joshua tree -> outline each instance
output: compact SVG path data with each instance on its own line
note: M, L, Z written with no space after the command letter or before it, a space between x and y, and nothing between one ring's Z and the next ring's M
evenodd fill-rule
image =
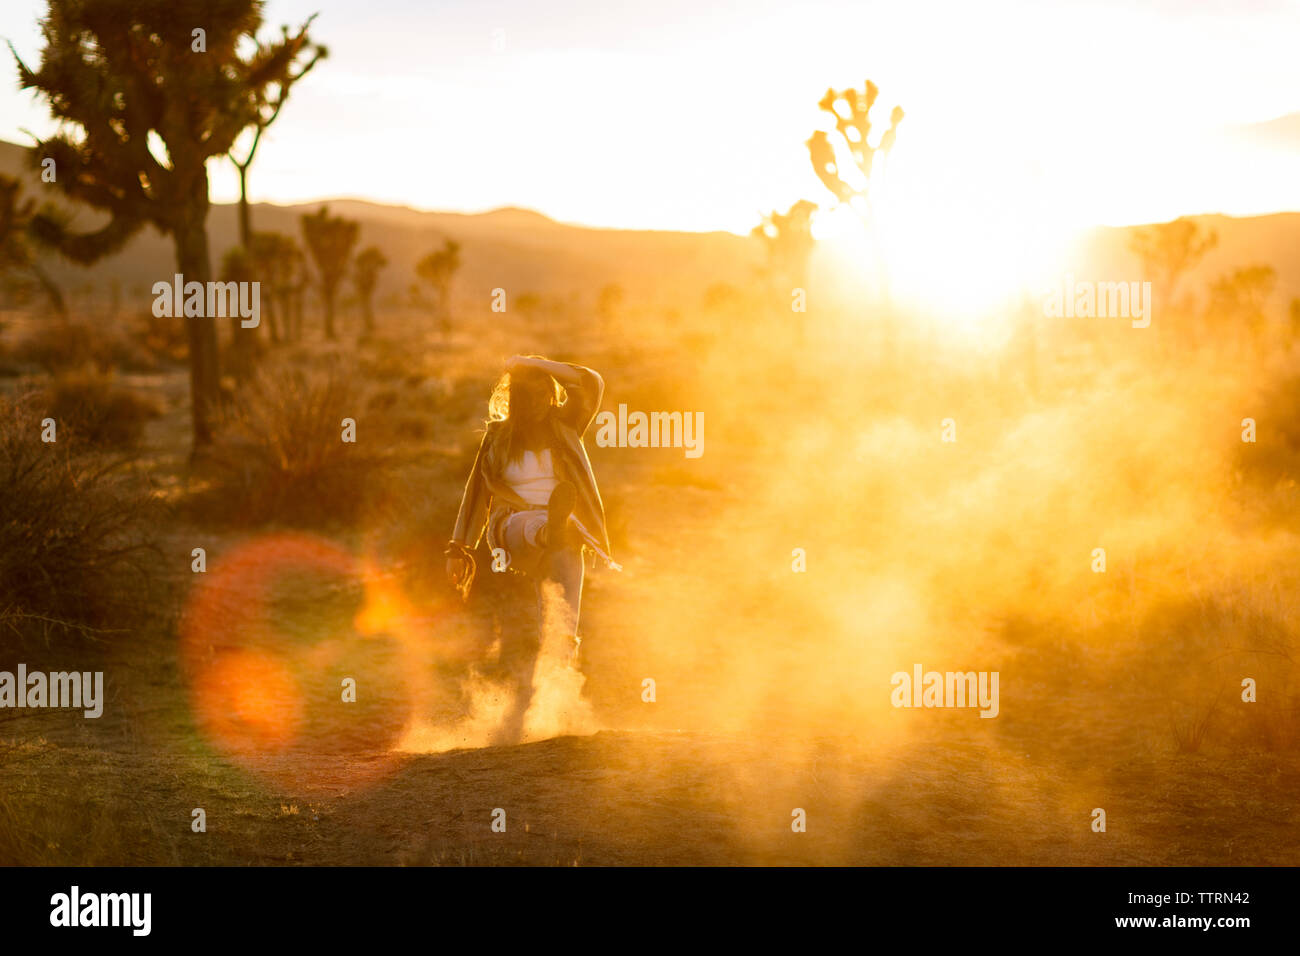
M1253 331L1258 331L1264 320L1265 308L1276 284L1277 274L1271 266L1257 265L1238 269L1219 278L1211 285L1209 310L1212 316L1223 322L1242 321Z
M61 292L39 263L33 247L38 244L33 234L33 220L37 213L35 199L21 199L21 184L17 179L0 174L0 274L11 272L28 274L40 284L59 316L67 314ZM53 210L46 215L54 216Z
M809 200L799 200L785 213L774 211L764 216L761 221L751 232L751 236L762 241L766 248L768 263L767 270L770 281L784 287L788 295L790 290L806 288L808 261L815 243L811 230L812 216L818 207ZM806 331L801 321L798 329L801 335Z
M227 156L238 170L240 185L239 218L241 245L250 250L253 237L247 187L248 171L256 155L262 134L277 118L294 84L305 76L329 51L323 46L312 43L306 32L317 15L313 13L294 36L289 36L288 26L282 26L282 39L273 45L264 45L258 40L256 55L266 54L264 69L268 78L258 86L249 88L246 109L255 117L250 141L243 160L236 157L233 149L227 151ZM299 65L299 55L310 59Z
M255 339L242 335L241 318L237 310L233 310L230 318L232 334L230 351L227 357L227 369L241 375L246 375L251 369L253 363ZM229 248L223 255L219 272L220 280L224 283L230 282L243 283L255 281L257 277L251 255L243 245L237 245Z
M879 288L887 303L889 296L889 277L872 202L873 177L879 172L877 153L882 160L887 158L895 142L898 127L904 116L903 108L895 106L890 115L890 125L874 146L870 140L872 126L871 113L880 92L875 84L866 80L863 89L828 90L817 105L834 119L834 132L815 131L806 144L815 173L837 201L853 210L864 224L873 247ZM886 327L885 336L892 341L893 331ZM885 324L890 326L894 320L886 313ZM839 159L847 153L847 162Z
M1193 219L1181 218L1173 221L1137 229L1129 239L1129 250L1140 259L1144 273L1153 277L1161 304L1167 307L1172 301L1172 296L1179 279L1217 245L1217 233L1211 229L1201 229Z
M260 231L252 233L250 244L250 260L252 273L262 285L261 304L271 341L278 344L288 333L287 327L282 333L282 323L286 326L289 313L290 273L292 266L292 252L297 247L291 237L276 232Z
M326 337L331 340L336 338L334 320L337 290L346 270L346 266L359 236L359 223L339 216L331 216L327 206L323 205L316 213L301 215L301 226L307 249L316 268L319 290L324 308Z
M262 283L261 304L271 341L275 343L291 341L296 338L295 331L300 331L300 299L307 282L304 257L298 244L292 236L274 231L254 231L251 238L251 268L255 278Z
M389 264L387 259L377 247L369 246L358 253L354 265L353 281L362 310L364 321L364 329L367 334L373 333L375 328L373 300L379 272Z
M873 147L869 139L872 126L870 114L878 96L878 87L868 79L862 91L847 89L838 92L829 88L818 105L835 120L835 131L842 143L841 152L847 153L857 171L846 178L830 136L826 131L816 131L807 142L811 162L818 177L839 202L850 206L863 218L869 220L871 214L870 189L877 152L885 159L894 145L897 128L904 115L902 108L895 106L890 115L890 125Z
M213 277L206 225L209 207L207 159L227 154L243 130L260 122L254 105L264 100L267 88L287 75L303 47L287 36L274 44L257 44L256 34L262 23L262 0L134 0L48 0L48 13L41 23L44 45L40 67L33 71L16 56L20 86L44 96L62 131L33 149L34 162L53 159L57 185L69 196L110 214L105 226L88 234L73 234L54 218L37 216L40 234L76 262L89 263L116 251L148 224L173 238L178 269L187 282L206 283ZM220 396L216 329L210 317L185 316L189 348L194 447L211 441L210 412ZM251 40L257 47L246 55L238 51Z
M415 268L417 277L431 285L436 297L435 307L439 323L444 330L448 328L450 323L450 291L451 283L460 265L460 244L447 238L442 248L428 254L418 261Z
M307 290L310 284L310 273L307 267L307 257L295 240L289 239L290 244L286 249L286 286L287 290L286 303L286 315L287 337L292 341L302 341L304 304Z
M759 224L751 231L751 236L762 241L766 248L771 274L780 281L788 281L792 288L805 286L808 260L815 244L811 229L812 215L817 209L817 205L807 200L799 200L785 213L774 211L764 216Z

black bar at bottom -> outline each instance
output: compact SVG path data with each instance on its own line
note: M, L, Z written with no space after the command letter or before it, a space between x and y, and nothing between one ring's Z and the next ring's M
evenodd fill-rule
M1281 929L1280 911L1296 883L1293 869L1233 868L1150 868L658 869L572 869L543 872L527 869L242 868L100 869L0 869L0 917L4 938L77 936L80 943L117 938L127 945L155 941L338 943L350 938L373 941L375 932L412 934L435 945L483 931L494 943L502 933L545 938L570 932L578 944L594 926L624 927L629 936L659 936L671 928L679 941L752 933L828 944L843 933L864 941L901 931L922 940L1030 940L1100 936L1144 940L1206 938L1228 943L1261 928ZM85 926L80 923L117 921L117 926Z

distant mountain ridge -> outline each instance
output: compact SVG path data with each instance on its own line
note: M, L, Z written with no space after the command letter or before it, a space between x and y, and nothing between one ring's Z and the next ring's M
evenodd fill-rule
M414 278L414 263L448 237L461 243L462 268L456 279L457 295L489 301L492 289L570 296L593 302L604 284L620 283L629 295L653 300L662 294L665 272L673 277L674 285L702 291L714 282L749 283L762 260L761 251L751 239L723 232L709 233L596 229L560 223L534 211L512 206L476 214L423 211L350 197L287 205L253 203L253 229L284 232L300 239L299 216L326 203L333 212L361 222L358 249L371 244L379 246L391 263L380 275L378 294L405 293ZM102 287L115 277L125 290L154 283L175 273L172 241L149 228L134 238L123 251L86 269L54 259L48 265L55 279L71 288L89 282ZM215 270L224 251L237 243L237 204L213 204L208 221L210 251ZM0 141L0 173L17 176L29 184L24 194L39 198L44 190L55 190L31 170L24 146ZM83 208L76 211L76 226L88 229L105 220L100 213ZM56 202L69 206L62 193L52 193Z
M511 206L481 213L429 212L352 197L288 205L256 202L252 208L254 228L300 236L299 216L326 203L333 211L361 222L359 247L378 245L391 263L380 275L379 295L404 294L414 280L414 263L448 237L462 243L462 266L456 282L457 298L488 303L494 288L575 298L589 308L605 284L620 284L633 300L664 305L697 306L705 289L715 283L752 286L764 252L755 240L724 232L703 233L593 228L562 223L532 210ZM1300 212L1240 218L1218 215L1191 217L1218 232L1219 244L1187 278L1183 288L1200 291L1217 275L1247 265L1270 264L1279 274L1276 306L1300 295ZM69 290L89 282L104 290L114 277L129 295L175 273L172 241L147 228L120 253L86 269L52 259L48 269ZM1069 266L1078 278L1136 279L1137 264L1127 247L1132 228L1098 227L1081 236ZM218 268L223 252L237 243L237 205L213 204L209 219L209 240L214 269ZM0 172L18 176L29 183L28 196L49 188L29 166L24 146L0 141ZM102 214L84 209L77 211L77 224L85 229L103 221Z

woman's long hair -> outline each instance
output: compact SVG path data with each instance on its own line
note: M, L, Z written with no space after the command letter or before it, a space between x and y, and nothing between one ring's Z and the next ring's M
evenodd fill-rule
M494 444L503 464L520 461L531 439L540 435L545 446L554 447L557 443L552 422L553 409L561 403L564 397L563 389L555 379L546 372L530 368L524 368L515 373L506 373L497 381L489 400L489 422L499 422ZM534 419L528 419L525 409L544 403L549 409Z

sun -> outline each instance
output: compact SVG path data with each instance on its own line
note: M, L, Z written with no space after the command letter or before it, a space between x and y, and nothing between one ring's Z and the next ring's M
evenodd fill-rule
M964 202L919 190L895 190L876 195L870 217L843 205L821 212L813 227L838 284L866 296L884 290L893 306L909 311L944 334L978 338L996 337L1008 315L1037 293L1049 275L1064 238L1052 235L1033 210L1019 209L1005 199L997 206L977 195Z

